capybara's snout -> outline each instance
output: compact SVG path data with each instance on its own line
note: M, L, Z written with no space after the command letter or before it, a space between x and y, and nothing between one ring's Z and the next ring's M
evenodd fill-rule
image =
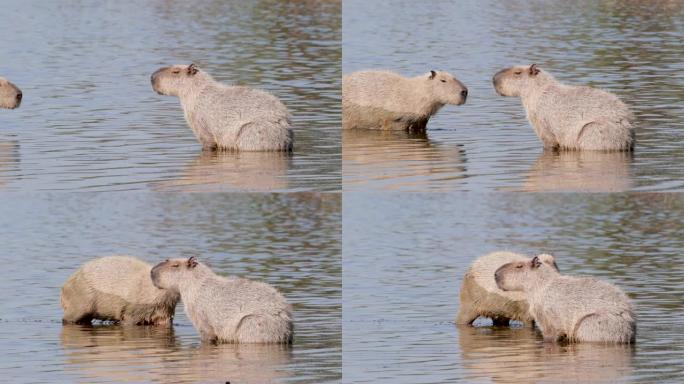
M467 87L464 86L460 93L462 100L461 104L463 104L466 102L468 94L468 90Z
M500 88L501 83L501 79L507 71L507 69L505 69L498 71L492 78L492 83L494 87L496 92L501 96L507 96L503 94L502 95Z
M159 88L159 79L161 76L162 72L166 70L168 68L160 68L151 75L150 79L153 90L158 93L158 94L163 95L163 94Z
M494 74L492 81L494 85L498 84L500 81L500 79L507 70L508 69L503 69Z
M457 105L461 105L465 104L468 94L468 88L461 82L457 80L456 81L460 90L457 91L460 100L457 104Z
M155 287L159 288L156 282L157 282L159 269L158 270L159 265L157 265L152 268L150 273L150 277Z
M495 281L498 287L504 291L506 291L506 289L502 288L501 283L503 278L502 273L502 268L504 267L501 267L497 269L494 275Z

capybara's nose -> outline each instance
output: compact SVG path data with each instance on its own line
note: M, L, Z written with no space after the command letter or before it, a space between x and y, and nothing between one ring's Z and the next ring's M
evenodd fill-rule
M500 76L505 72L505 70L501 70L494 74L494 75L492 78L492 83L495 85L497 85L499 81Z
M159 74L162 70L160 69L156 71L152 73L152 74L150 79L152 83L154 83L156 78L157 78Z
M463 98L466 98L468 94L468 92L467 88L464 88L460 93Z
M20 91L16 96L16 98L18 101L22 100L23 95Z

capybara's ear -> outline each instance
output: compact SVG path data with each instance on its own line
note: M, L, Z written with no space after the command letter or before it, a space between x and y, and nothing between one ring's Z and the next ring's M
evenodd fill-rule
M196 267L198 263L196 258L194 255L187 260L187 266L188 268L192 268Z
M189 65L187 69L187 73L190 75L195 75L199 70L195 63L193 63Z
M537 267L541 266L541 262L538 257L539 256L535 256L531 261L531 268L536 269L534 268L539 268Z
M537 66L537 64L532 64L529 69L529 73L532 77L533 76L537 75L540 71Z
M431 69L429 78L430 80L435 78L436 74L436 71L432 70Z

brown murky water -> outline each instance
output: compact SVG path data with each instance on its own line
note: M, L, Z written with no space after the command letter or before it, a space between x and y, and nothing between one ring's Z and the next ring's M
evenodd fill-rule
M583 382L678 383L684 374L684 213L684 197L679 194L560 194L384 193L346 193L344 197L343 281L343 373L345 382L442 383L448 382L517 383ZM530 254L545 252L555 255L562 274L593 276L620 286L634 301L638 318L637 343L633 346L578 345L562 346L545 345L538 331L520 325L512 327L491 327L491 320L477 320L478 327L456 327L453 322L458 309L461 279L471 261L483 254L501 249Z
M149 194L145 193L26 195L5 193L0 208L0 262L4 267L0 288L4 298L0 303L0 370L3 382L97 383L130 381L139 382L221 382L244 383L289 382L306 383L339 382L341 374L341 197L336 194ZM198 334L179 305L172 330L150 327L126 327L102 324L91 327L61 325L60 286L81 264L95 257L112 254L130 254L152 263L176 256L198 255L220 274L241 276L270 283L282 291L294 307L295 339L291 347L254 345L202 345Z
M457 0L425 3L406 0L345 0L343 4L343 73L349 73L363 69L382 68L413 76L435 69L448 70L469 87L469 96L465 106L445 106L429 123L426 136L372 132L343 134L343 177L345 190L458 191L516 190L521 191L684 191L684 84L682 80L684 53L681 42L684 38L684 2L667 0L643 2L626 0L569 2L557 0L547 1ZM633 156L545 152L527 120L519 99L497 96L491 84L493 74L504 67L535 62L565 83L598 87L615 93L634 110L638 121L636 149Z

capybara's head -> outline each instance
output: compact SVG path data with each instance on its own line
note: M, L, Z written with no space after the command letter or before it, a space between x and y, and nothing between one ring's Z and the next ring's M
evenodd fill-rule
M151 278L153 283L157 288L169 290L175 292L179 292L182 282L191 280L197 269L201 266L194 256L187 259L178 258L176 259L169 259L154 266L151 271Z
M203 73L194 63L189 65L175 65L161 68L154 72L151 77L151 83L154 90L160 95L178 96L181 90L185 90L190 89L193 85L197 83Z
M468 93L467 87L453 76L446 72L432 70L425 75L424 80L431 95L431 99L437 101L442 104L448 104L461 105L465 103Z
M559 273L553 256L546 254L533 257L530 261L518 261L505 264L496 270L494 276L498 287L504 291L525 291L526 288L535 282L551 275L555 275Z
M5 79L0 76L0 108L13 109L19 107L23 96L22 91L16 86L12 83Z
M497 93L502 96L510 96L519 97L526 90L538 84L539 80L546 77L545 73L535 64L525 66L516 66L504 69L496 73L492 79L494 87Z

